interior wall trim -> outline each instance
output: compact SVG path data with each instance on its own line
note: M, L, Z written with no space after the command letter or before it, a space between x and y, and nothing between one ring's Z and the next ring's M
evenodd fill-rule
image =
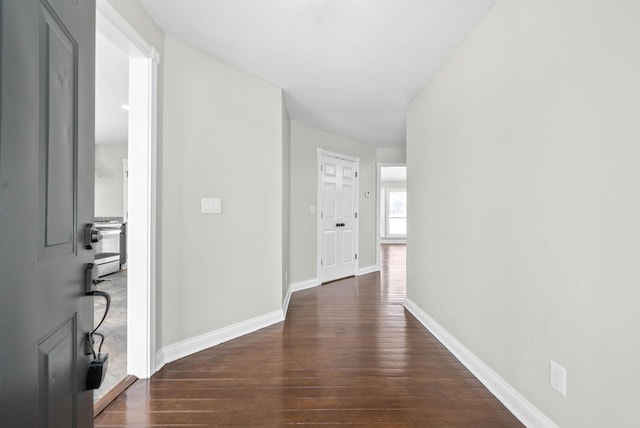
M153 46L149 45L145 39L132 27L126 19L122 17L112 5L106 0L96 0L96 9L100 11L108 20L120 30L130 43L131 43L145 56L151 59L156 63L160 62L159 52ZM97 20L102 19L99 16Z
M157 366L156 371L160 370L164 365L179 359L193 354L217 345L237 338L274 324L283 321L283 311L279 309L266 314L233 324L207 333L184 340L180 342L163 347L156 355Z
M539 410L514 388L438 323L407 296L403 306L452 353L489 391L527 427L536 428L559 428L556 424Z

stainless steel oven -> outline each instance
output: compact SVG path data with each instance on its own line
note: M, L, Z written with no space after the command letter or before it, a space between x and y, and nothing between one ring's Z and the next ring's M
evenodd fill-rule
M116 222L96 222L94 226L100 233L101 239L95 246L95 262L98 267L99 276L105 275L119 271L121 267L126 261L126 255L123 251L126 247L125 237L124 232L126 229L122 223Z

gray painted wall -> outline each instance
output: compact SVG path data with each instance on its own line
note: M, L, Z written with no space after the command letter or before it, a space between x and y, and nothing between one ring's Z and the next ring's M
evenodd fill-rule
M289 287L290 271L290 196L291 179L290 172L291 148L291 140L290 119L285 99L283 93L282 102L282 165L283 169L282 184L282 199L283 203L282 208L282 275L282 295L283 303Z
M640 427L640 364L640 286L640 83L640 1L522 0L500 0L408 108L408 141L407 145L409 206L408 267L408 296L560 427ZM549 361L553 359L568 370L566 398L549 387Z
M283 164L286 160L282 92L278 87L244 72L163 34L135 1L108 0L161 55L159 75L158 182L158 208L157 345L158 349L204 333L264 314L281 308L286 231L283 227L283 212L286 202L283 196L286 180ZM199 214L201 196L223 197L223 215L217 216Z
M163 205L163 255L162 259L163 297L162 308L163 342L165 346L242 321L278 310L282 308L283 206L283 109L281 88L227 64L167 35L165 41L164 110ZM200 213L200 197L222 197L223 215L204 215Z
M291 282L300 282L317 278L317 214L311 211L311 206L317 209L317 148L360 158L360 237L359 242L360 250L359 259L361 268L375 265L376 215L375 181L376 177L376 149L372 147L347 138L312 128L296 121L291 122ZM367 190L371 192L371 198L365 198L363 193Z

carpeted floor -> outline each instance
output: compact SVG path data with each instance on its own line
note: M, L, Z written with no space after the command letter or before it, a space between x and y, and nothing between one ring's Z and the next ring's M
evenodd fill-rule
M98 331L105 335L105 341L101 353L109 353L109 362L106 377L100 389L94 391L94 403L98 400L126 376L127 360L126 352L127 342L127 271L123 270L100 278L106 281L98 283L98 289L107 292L111 295L111 308L105 321ZM94 319L96 324L100 321L103 315L105 306L105 299L96 297L94 305L95 314Z

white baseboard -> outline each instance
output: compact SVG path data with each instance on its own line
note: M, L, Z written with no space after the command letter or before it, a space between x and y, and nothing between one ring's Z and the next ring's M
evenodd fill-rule
M376 265L372 265L367 267L359 268L358 271L357 276L359 276L371 273L376 272L380 270Z
M552 421L474 354L425 312L410 299L406 297L404 306L410 312L477 378L490 390L493 395L507 407L525 426L533 428L558 428L556 424Z
M279 322L283 321L283 314L282 310L277 310L266 314L244 321L207 333L170 345L164 347L157 353L156 358L157 371L166 364L195 353L253 332Z
M284 299L282 310L278 310L249 320L244 321L198 336L161 348L156 354L156 373L166 364L176 360L219 344L239 337L284 320L286 316L292 293L320 285L318 277L308 280L290 284Z
M287 311L288 313L288 308L292 294L292 288L290 284L285 295L283 302L282 310L282 314L283 320L286 319Z
M155 365L156 365L155 370L153 373L157 372L163 368L165 364L164 347L156 352Z
M320 279L318 278L314 278L307 280L293 283L290 285L290 289L292 293L298 291L304 290L310 288L321 285Z

